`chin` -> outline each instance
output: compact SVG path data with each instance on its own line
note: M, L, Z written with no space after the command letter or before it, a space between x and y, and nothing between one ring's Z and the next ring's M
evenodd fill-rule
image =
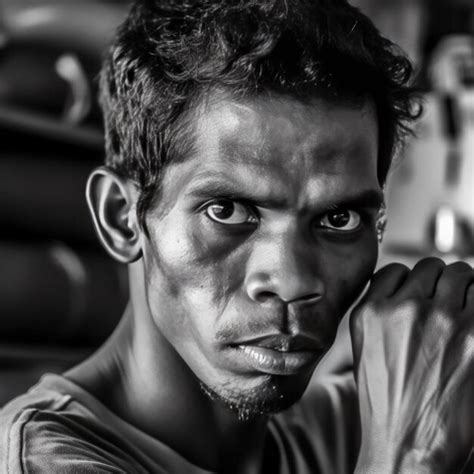
M211 386L206 384L201 381L201 388L204 392L213 402L221 404L227 409L236 415L237 418L242 421L250 421L262 416L267 416L279 412L288 408L297 402L302 396L308 384L311 374L302 380L297 380L293 377L268 375L264 377L263 381L257 385L251 388L245 388L234 383L232 387L227 383L220 386Z

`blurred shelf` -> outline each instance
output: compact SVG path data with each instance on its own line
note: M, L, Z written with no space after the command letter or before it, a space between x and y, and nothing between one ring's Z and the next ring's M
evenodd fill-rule
M102 150L104 145L103 133L99 130L85 126L73 126L40 114L28 113L24 111L3 105L0 105L0 127L4 127L44 137L52 140L97 150Z

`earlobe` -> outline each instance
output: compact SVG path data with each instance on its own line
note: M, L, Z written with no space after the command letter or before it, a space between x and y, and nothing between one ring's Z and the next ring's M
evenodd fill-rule
M137 194L133 185L106 168L101 167L94 170L89 177L86 189L86 196L96 232L103 246L114 259L122 263L131 263L137 260L142 256L141 241L141 232L135 210Z

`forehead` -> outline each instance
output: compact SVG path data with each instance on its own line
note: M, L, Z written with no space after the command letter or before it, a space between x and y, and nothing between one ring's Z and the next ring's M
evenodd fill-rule
M262 96L244 100L236 100L228 97L216 96L210 98L197 114L195 122L194 151L192 158L173 166L180 167L179 174L174 173L172 188L176 191L186 186L218 182L237 188L242 187L265 196L278 194L281 200L301 202L320 198L325 193L357 193L362 190L378 189L377 170L377 123L374 108L370 102L357 106L336 105L323 99L313 99L307 102L284 96Z
M241 148L246 152L233 158L243 158L251 152L246 164L255 165L269 157L274 149L288 152L288 157L298 160L305 158L315 149L319 156L329 154L352 147L365 146L364 136L370 134L377 135L377 126L373 104L368 101L358 106L337 105L324 99L313 98L305 102L286 96L259 96L243 101L237 101L227 97L212 98L201 111L197 126L198 145L217 147L222 151L231 151L235 148Z

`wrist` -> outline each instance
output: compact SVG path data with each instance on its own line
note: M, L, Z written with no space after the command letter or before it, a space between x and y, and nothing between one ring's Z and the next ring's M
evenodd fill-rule
M358 463L354 471L354 474L378 474L382 473L387 474L405 474L409 473L426 474L433 474L445 472L445 471L434 470L433 468L417 464L409 463L396 463L375 462L371 463Z
M389 449L383 448L373 449L361 449L356 467L354 471L355 474L378 474L383 472L385 474L402 474L407 473L428 474L441 474L446 472L446 467L443 463L435 462L425 450L412 450L403 452L403 454L395 453Z

